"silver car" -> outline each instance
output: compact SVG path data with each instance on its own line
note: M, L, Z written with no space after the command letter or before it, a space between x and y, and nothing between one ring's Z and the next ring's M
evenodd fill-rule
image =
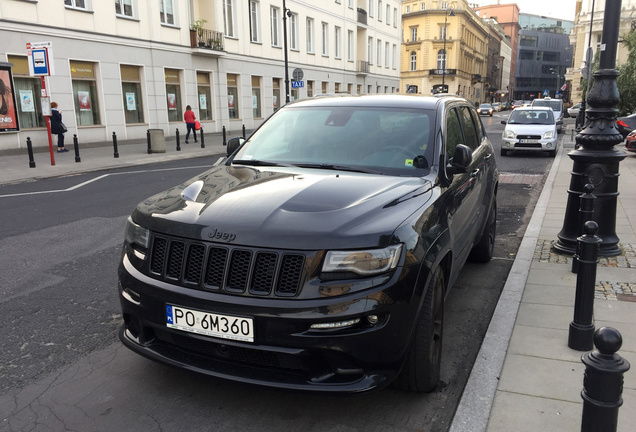
M557 127L562 125L562 120L557 120L552 110L547 107L521 107L514 110L507 121L501 121L501 123L506 125L502 135L502 139L501 156L506 156L509 151L547 151L550 157L555 157L558 149L558 142Z
M582 103L578 103L569 108L567 110L569 116L574 118L577 117L581 108Z

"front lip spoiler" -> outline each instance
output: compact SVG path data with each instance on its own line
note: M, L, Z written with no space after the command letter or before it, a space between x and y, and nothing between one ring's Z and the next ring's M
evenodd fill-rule
M139 344L128 332L124 323L119 332L119 337L124 346L136 353L156 362L210 376L238 382L282 389L326 393L336 393L341 394L345 393L358 394L382 388L389 384L393 377L398 375L389 371L385 374L365 374L358 380L344 384L330 384L313 383L299 380L298 375L278 371L274 373L276 381L246 377L245 371L252 368L243 366L236 366L226 362L200 357L193 353L186 353L176 348L168 347L162 347L164 350L187 356L189 363L183 362L161 353L159 349L155 349ZM212 370L203 366L212 362L218 370ZM287 376L287 381L282 381L281 376Z

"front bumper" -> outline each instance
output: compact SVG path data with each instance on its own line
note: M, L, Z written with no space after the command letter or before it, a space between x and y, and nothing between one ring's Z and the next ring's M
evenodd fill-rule
M244 297L187 288L152 279L138 271L124 255L119 268L119 295L124 318L119 337L124 345L147 358L169 365L217 377L274 387L325 392L361 392L386 386L399 375L408 347L422 293L417 293L419 265L397 268L394 274L382 285L350 294L306 300ZM166 326L165 304L228 315L253 318L254 343L214 338L172 329ZM360 323L347 328L318 330L310 329L311 324L345 321L359 317ZM369 315L378 316L377 323L371 324ZM333 285L335 292L343 283Z
M502 141L502 149L506 150L523 151L553 151L558 149L558 138L556 137L551 139L540 139L535 143L521 143L519 139L503 138Z

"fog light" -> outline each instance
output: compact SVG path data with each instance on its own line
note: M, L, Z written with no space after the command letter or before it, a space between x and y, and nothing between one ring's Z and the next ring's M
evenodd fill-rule
M504 146L506 147L510 147L511 145L511 143L509 142L504 142Z
M367 318L368 322L373 325L377 324L379 320L378 316L376 315L369 315Z
M310 328L313 329L327 329L342 328L352 326L360 322L359 318L350 320L337 322L324 323L312 324Z
M552 143L547 143L546 147L549 148L553 147L552 146Z

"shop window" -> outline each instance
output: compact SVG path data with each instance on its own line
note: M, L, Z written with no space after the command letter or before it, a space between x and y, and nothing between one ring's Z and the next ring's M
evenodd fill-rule
M121 65L120 67L122 86L122 91L124 103L124 111L126 124L131 124L144 123L143 101L141 89L140 68L136 66Z
M30 77L27 56L14 56L8 55L8 61L13 64L12 71L16 94L18 121L21 129L26 129L31 128L46 127L46 119L42 116L40 100L41 88L41 79L38 77Z
M230 119L239 119L239 105L238 82L239 78L237 74L227 74L228 111Z
M322 82L322 94L327 94L328 92L328 82Z
M279 78L273 78L273 112L277 111L280 106L280 85L281 79Z
M169 122L182 122L183 120L182 113L183 115L182 106L180 84L180 74L179 70L165 68L164 70L166 85L166 92L168 112L168 118Z
M314 88L314 81L307 81L307 97L312 97L315 95L313 94Z
M199 120L212 120L212 104L211 91L210 74L203 72L197 72L197 87L199 111Z
M70 61L70 65L76 120L78 126L82 126L97 125L101 124L99 108L99 102L95 71L97 65L95 63L76 61Z
M261 103L261 77L252 76L252 98L253 118L262 118Z
M340 83L335 83L335 93L340 93Z

